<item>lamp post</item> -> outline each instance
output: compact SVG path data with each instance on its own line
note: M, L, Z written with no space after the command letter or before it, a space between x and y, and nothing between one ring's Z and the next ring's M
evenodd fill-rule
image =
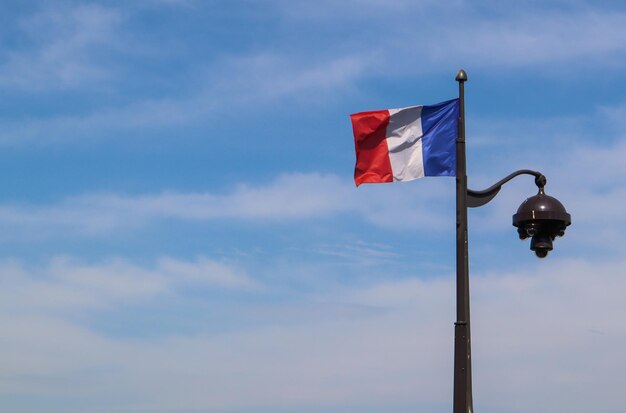
M495 197L503 184L520 175L533 175L538 189L538 194L527 199L521 204L513 218L513 225L517 227L520 239L532 238L530 247L539 258L545 258L552 249L552 241L558 236L563 236L567 226L571 224L571 217L559 201L545 194L544 187L547 181L543 174L530 170L520 170L512 173L484 191L469 190L467 186L466 165L464 93L464 84L468 79L465 71L460 69L455 77L459 85L459 108L458 131L456 146L456 266L457 270L456 287L456 312L454 354L454 390L453 413L473 413L471 359L470 312L468 248L467 208L485 205Z

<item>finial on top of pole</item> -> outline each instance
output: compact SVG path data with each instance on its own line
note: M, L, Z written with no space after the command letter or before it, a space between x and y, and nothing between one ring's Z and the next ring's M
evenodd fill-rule
M462 69L460 69L457 73L455 80L459 82L464 82L468 80L466 72Z

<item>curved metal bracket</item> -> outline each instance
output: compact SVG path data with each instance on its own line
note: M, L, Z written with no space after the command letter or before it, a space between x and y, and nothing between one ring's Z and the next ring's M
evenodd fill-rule
M545 176L539 172L530 170L519 170L512 173L485 190L480 191L476 191L469 189L467 191L467 206L475 208L486 204L494 198L498 193L503 185L517 176L524 174L535 176L535 183L539 189L544 187L547 181Z

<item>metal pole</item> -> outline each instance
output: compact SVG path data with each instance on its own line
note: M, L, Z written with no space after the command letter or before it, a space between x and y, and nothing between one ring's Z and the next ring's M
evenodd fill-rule
M458 136L456 143L456 204L457 226L456 261L457 267L456 300L457 319L455 326L454 375L454 390L453 413L473 413L471 363L470 317L469 296L468 245L467 226L467 187L466 164L465 132L464 83L467 79L467 75L464 70L459 70L456 76L456 80L459 84L459 103Z

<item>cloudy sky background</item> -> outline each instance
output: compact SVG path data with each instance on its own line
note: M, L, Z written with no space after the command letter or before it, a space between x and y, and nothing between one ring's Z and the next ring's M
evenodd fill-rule
M626 7L620 2L555 1L261 0L209 1L148 0L132 2L3 2L0 17L0 389L0 410L9 412L302 413L451 412L454 303L454 180L435 177L403 184L353 186L354 147L348 114L360 111L440 102L457 96L456 71L462 67L469 73L466 96L469 183L480 190L516 169L538 169L548 176L547 193L559 197L572 215L573 224L546 260L537 260L511 226L511 216L523 199L536 193L532 178L522 177L506 186L490 205L469 212L475 411L487 413L623 413L626 333L626 256L626 161Z

